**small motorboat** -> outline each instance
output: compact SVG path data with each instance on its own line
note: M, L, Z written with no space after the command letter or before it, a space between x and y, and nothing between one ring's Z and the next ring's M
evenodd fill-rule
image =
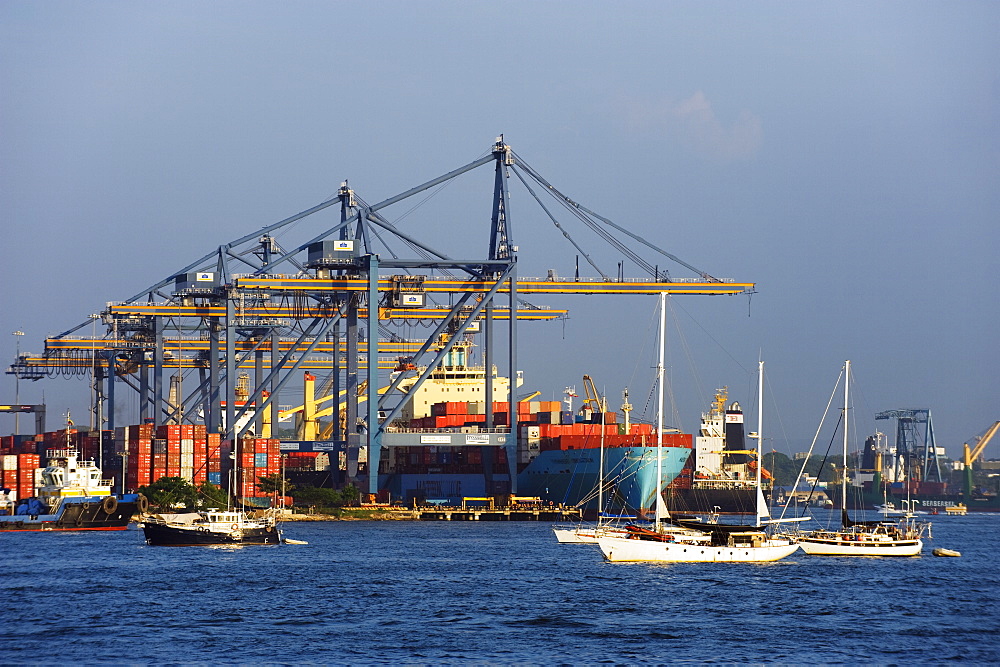
M932 552L934 556L945 557L960 557L961 555L960 551L944 548L935 548Z

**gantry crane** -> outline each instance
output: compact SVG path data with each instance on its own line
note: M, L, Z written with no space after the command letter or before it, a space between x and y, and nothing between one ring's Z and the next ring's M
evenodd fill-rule
M506 326L504 365L513 378L517 368L518 322L565 317L566 311L526 303L525 296L544 294L622 295L655 293L729 295L752 292L754 285L715 278L562 194L515 153L500 136L485 156L373 205L365 201L344 181L336 195L310 208L223 245L103 312L47 340L44 354L21 354L7 371L23 379L39 379L50 373L95 373L96 405L107 405L108 427L115 426L115 393L121 384L139 394L139 418L157 423L178 416L167 395L166 372L198 374L195 380L177 387L178 403L201 404L208 429L232 440L268 421L278 423L278 396L291 379L308 370L329 370L333 383L331 395L347 395L347 424L366 423L365 433L342 429L335 418L333 438L345 443L350 467L362 445L368 446L370 493L377 490L381 447L402 443L384 428L401 412L403 402L397 389L404 373L385 384L379 378L401 356L409 358L416 375L414 391L448 356L455 343L473 328L480 328L485 367L495 366L498 326ZM493 192L487 253L452 257L409 235L382 215L389 207L488 164L493 166ZM597 275L570 279L520 277L508 203L512 174ZM610 277L541 200L546 195L645 273L645 278ZM295 223L339 205L339 221L282 248L276 236L291 232ZM507 447L513 487L517 420L513 381L508 400L510 431L491 435L490 445ZM420 319L431 329L423 341L406 341L387 327ZM695 277L674 280L664 267L643 255L648 252L692 271ZM248 398L241 407L235 399L238 373L253 371ZM97 323L105 328L104 336L87 338L76 332ZM493 410L493 387L487 380L484 395L487 410ZM241 418L252 409L255 417L243 427ZM367 397L367 416L361 419L360 407ZM402 257L395 248L406 247L411 257ZM446 332L451 338L443 346L437 343Z
M896 419L896 464L893 478L898 480L915 477L923 481L943 482L935 439L930 409L898 409L880 412L875 415L875 420ZM922 452L920 446L923 442Z

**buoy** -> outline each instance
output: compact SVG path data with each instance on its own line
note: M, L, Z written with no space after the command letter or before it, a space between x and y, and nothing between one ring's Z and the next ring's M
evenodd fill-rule
M962 555L959 551L950 549L942 548L935 548L932 552L934 556L945 557L959 557Z
M308 543L307 541L294 539L290 538L286 538L283 540L286 544L303 545L307 545Z

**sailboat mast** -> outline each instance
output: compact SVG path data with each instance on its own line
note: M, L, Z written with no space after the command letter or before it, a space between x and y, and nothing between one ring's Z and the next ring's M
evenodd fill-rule
M847 474L848 452L848 420L849 398L850 368L850 360L845 360L845 382L844 395L843 426L844 430L843 437L843 454L842 487L842 509L846 517L847 505Z
M760 527L764 518L770 518L770 513L763 495L762 484L762 457L763 421L764 361L758 360L758 406L756 443L755 508L755 526Z
M603 492L604 482L605 460L606 402L606 396L601 396L601 424L602 426L600 444L599 472L598 489L598 513L597 522L600 524L603 512Z
M762 483L762 450L763 428L763 393L764 385L763 381L764 361L758 360L758 406L757 429L757 437L756 456L757 460L756 473L756 484L759 490Z
M661 493L662 477L662 445L663 423L664 387L664 357L665 335L665 312L666 292L661 292L659 296L660 316L659 345L657 373L658 396L657 425L657 460L655 492L656 496L656 517L655 524L658 529L660 523L660 513L659 508L662 503Z

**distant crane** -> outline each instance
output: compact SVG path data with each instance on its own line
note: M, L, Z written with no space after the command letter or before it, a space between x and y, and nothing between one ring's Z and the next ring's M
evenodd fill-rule
M943 482L932 422L930 409L899 409L880 412L875 415L875 420L896 419L896 453L895 479L902 479L915 471L909 459L916 459L920 465L918 469L921 481ZM920 439L923 443L923 454L918 453ZM922 434L918 434L920 424L924 426Z
M991 425L983 436L978 438L978 441L971 449L968 443L963 444L964 463L965 467L964 474L964 490L965 502L968 504L971 500L973 481L973 463L982 453L986 446L1000 429L1000 420Z
M31 412L35 413L36 429L36 433L40 434L45 432L45 423L46 405L0 405L0 412L8 412L17 414L24 412Z

